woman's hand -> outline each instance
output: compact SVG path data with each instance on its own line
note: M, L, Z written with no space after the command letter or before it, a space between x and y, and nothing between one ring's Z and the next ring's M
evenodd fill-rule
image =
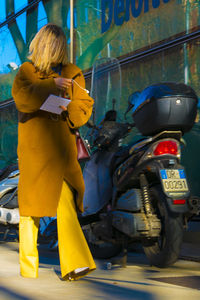
M58 106L64 111L67 111L67 107L66 107L62 105Z
M55 83L58 88L64 90L67 88L69 88L72 84L72 79L63 78L61 77L56 77L58 78L54 78Z
M61 114L65 120L67 120L65 119L69 116L68 115L67 107L66 107L62 105L60 106L59 107L63 110Z

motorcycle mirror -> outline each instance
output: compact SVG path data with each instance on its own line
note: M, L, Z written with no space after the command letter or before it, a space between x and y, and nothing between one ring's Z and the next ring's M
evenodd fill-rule
M129 111L134 107L134 104L129 103L128 107L124 114L124 117L126 121L126 116Z
M136 102L140 95L140 91L137 91L133 93L128 97L128 107L124 114L124 118L126 119L126 116L129 111L134 107Z
M113 98L112 101L112 105L113 105L112 109L114 112L115 109L116 99Z

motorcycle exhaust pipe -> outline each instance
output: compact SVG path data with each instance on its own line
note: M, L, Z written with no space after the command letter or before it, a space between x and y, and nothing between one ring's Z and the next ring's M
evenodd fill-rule
M4 223L5 225L5 223L14 224L19 224L20 215L19 214L19 209L17 208L12 209L2 208L1 206L0 211L0 223Z

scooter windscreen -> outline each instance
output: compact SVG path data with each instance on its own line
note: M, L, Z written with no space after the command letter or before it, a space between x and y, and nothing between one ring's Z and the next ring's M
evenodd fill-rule
M119 63L117 59L113 58L103 58L96 60L93 66L92 73L91 97L95 99L94 109L93 116L93 121L95 125L99 125L99 124L103 119L108 111L113 110L118 111L120 102L121 94L121 71Z

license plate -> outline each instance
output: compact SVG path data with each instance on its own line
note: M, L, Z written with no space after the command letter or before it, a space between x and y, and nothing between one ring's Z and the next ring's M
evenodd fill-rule
M189 190L186 177L185 174L184 169L161 169L160 172L161 178L163 185L164 191L167 192L188 192Z

